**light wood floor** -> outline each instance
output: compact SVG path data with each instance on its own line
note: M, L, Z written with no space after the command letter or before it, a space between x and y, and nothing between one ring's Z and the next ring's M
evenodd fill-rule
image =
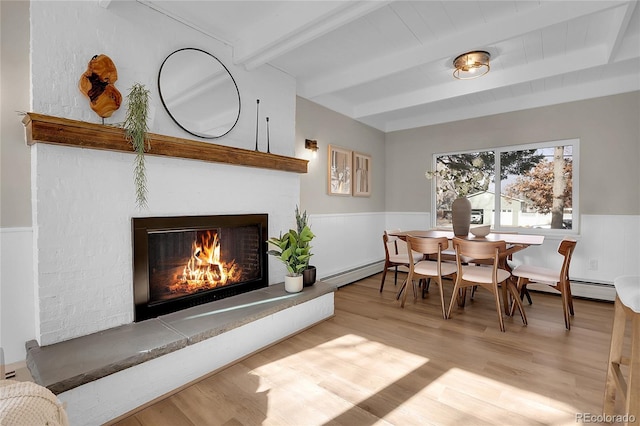
M464 309L454 308L451 319L445 321L441 315L437 286L432 284L427 298L412 302L411 293L403 310L396 300L392 274L388 274L384 292L378 292L381 274L341 288L336 292L334 317L227 368L117 423L122 426L205 425L478 425L575 425L578 412L600 415L614 304L576 299L571 331L565 331L559 296L533 293L533 306L525 305L530 325L523 326L519 316L505 319L506 333L500 333L494 303L489 293L480 288ZM450 296L452 284L445 280L446 298Z

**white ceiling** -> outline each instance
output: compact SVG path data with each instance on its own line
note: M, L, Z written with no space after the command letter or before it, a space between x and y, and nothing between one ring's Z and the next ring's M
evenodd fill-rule
M191 1L137 0L232 47L235 64L250 70L263 66L272 66L297 78L297 95L386 132L583 99L640 90L640 8L637 1L252 1ZM485 50L491 53L491 72L477 79L464 81L453 79L452 61L456 56L470 50Z

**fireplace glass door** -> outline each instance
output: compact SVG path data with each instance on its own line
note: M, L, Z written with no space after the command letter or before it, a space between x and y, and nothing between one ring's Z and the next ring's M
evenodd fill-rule
M259 288L267 285L265 238L263 234L266 230L266 215L243 215L235 216L184 217L176 218L134 218L134 296L136 300L136 321L167 313ZM139 223L144 219L152 219L151 223ZM169 222L163 225L152 221ZM182 226L175 226L182 219Z

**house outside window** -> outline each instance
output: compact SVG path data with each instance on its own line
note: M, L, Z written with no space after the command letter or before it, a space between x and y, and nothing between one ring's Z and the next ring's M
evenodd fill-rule
M578 230L578 198L579 140L572 139L475 151L434 154L431 171L426 172L426 177L431 179L433 187L432 212L433 226L441 228L451 227L451 205L458 196L468 197L472 207L472 224L490 224L494 229L506 231L551 234L576 234Z

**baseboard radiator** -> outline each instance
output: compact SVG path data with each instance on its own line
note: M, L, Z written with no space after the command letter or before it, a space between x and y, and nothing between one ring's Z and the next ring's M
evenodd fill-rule
M325 277L319 278L323 281L340 287L382 272L384 265L384 261L380 261L344 271Z
M614 285L605 283L597 283L578 280L571 280L571 288L572 296L589 299L614 302L616 293ZM528 284L528 288L535 291L545 292L557 294L559 293L547 285L541 284L532 283Z
M607 301L615 301L615 289L613 284L605 283L597 283L579 280L571 280L572 296L589 299ZM349 284L376 274L382 272L384 265L384 261L379 261L348 270L329 276L321 278L322 281L335 285L339 287ZM553 289L544 284L529 283L528 288L535 291L554 293L558 293Z

